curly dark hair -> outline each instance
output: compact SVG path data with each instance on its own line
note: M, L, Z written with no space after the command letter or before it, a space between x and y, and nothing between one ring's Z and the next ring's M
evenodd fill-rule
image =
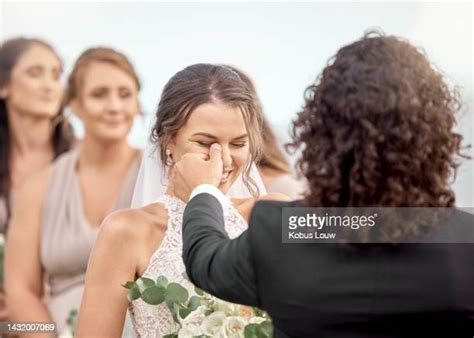
M304 206L329 207L450 207L455 206L455 195L449 183L450 178L455 176L461 157L468 157L461 154L462 136L452 130L457 121L455 116L462 106L457 90L451 90L444 81L442 75L428 60L424 52L402 39L371 30L361 39L340 49L320 75L316 83L308 87L305 93L306 104L293 122L292 141L286 148L292 150L302 149L302 155L297 164L298 170L307 178L310 188L302 201ZM393 237L401 229L393 229L387 237Z

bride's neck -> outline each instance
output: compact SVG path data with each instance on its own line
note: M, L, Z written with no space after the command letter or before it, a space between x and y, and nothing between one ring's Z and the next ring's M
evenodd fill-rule
M165 191L165 194L173 197L176 197L176 195L172 186L173 185L168 185Z

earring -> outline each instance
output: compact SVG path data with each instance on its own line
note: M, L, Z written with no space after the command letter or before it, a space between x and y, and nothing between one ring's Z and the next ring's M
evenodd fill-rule
M172 156L171 151L170 149L166 149L166 160L165 164L169 166L172 166L173 164Z

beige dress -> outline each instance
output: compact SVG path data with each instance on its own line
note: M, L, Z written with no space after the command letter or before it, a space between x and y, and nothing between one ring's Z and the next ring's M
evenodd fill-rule
M78 156L78 150L72 150L60 156L54 163L49 186L46 194L43 207L43 214L40 244L41 260L45 273L47 286L49 290L47 307L56 323L58 332L63 332L67 327L67 319L72 309L79 310L85 282L85 274L90 254L98 233L98 227L91 227L85 218L81 193L77 175L75 170ZM141 156L137 156L130 168L117 199L113 211L130 207L134 187L140 164Z

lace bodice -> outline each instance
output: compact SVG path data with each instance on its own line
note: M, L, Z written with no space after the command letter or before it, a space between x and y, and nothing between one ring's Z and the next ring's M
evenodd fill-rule
M168 215L168 226L164 237L160 246L151 257L148 265L142 277L147 277L155 280L160 276L165 276L169 282L175 282L180 284L186 288L191 296L195 294L193 284L184 278L185 267L182 258L182 220L183 214L186 204L177 198L169 195L163 195L155 202L162 205L167 209ZM138 299L129 304L129 308L135 332L138 337L143 337L150 338L161 337L176 331L177 327L168 308L165 303L155 306L147 304L140 299ZM225 228L230 238L234 238L238 236L247 228L247 224L242 217L230 203L224 210Z

